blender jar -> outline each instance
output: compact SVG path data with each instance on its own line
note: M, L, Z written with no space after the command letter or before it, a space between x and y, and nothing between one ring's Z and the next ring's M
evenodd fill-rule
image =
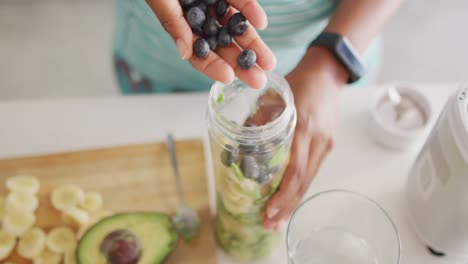
M217 201L216 205L215 230L217 242L226 253L237 260L252 260L260 258L268 254L278 243L280 232L264 229L262 222L266 204L279 187L289 160L292 137L296 123L296 111L294 105L293 96L288 84L284 78L274 73L268 73L266 87L259 90L251 88L238 80L228 85L220 83L214 83L209 96L207 119L216 186Z

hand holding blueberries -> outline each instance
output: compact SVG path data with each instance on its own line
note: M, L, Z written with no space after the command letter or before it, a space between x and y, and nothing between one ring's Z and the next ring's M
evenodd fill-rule
M148 5L150 6L164 28L174 40L181 57L189 61L193 67L212 79L225 83L231 83L235 76L253 88L263 88L266 82L266 76L264 72L272 70L275 66L276 60L272 52L263 41L254 28L263 29L267 27L267 16L256 0L228 0L147 0Z

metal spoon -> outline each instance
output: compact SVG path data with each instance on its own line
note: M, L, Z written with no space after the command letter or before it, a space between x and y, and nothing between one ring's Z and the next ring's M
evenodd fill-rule
M185 198L184 195L177 161L175 145L173 135L168 133L167 138L167 142L171 158L172 165L174 173L176 178L177 192L179 197L180 203L179 207L176 214L173 218L173 223L177 231L186 241L190 241L196 237L199 233L200 221L199 217L196 211L186 206Z

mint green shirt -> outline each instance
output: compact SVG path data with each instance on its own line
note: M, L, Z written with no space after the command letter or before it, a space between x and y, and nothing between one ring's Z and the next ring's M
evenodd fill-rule
M174 42L164 30L150 8L144 0L115 0L115 24L113 48L117 75L121 91L125 94L134 93L192 91L202 91L209 90L213 82L193 68L188 62L181 59ZM284 75L293 69L303 55L308 45L325 27L336 6L336 1L332 0L257 0L267 13L269 23L267 29L259 32L260 36L273 51L277 58L277 66L275 71ZM377 68L379 59L380 45L376 42L369 49L366 55L367 62L371 68Z

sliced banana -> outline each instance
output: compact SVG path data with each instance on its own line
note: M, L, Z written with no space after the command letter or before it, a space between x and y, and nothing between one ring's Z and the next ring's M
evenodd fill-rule
M38 178L33 176L23 175L17 175L19 176L14 176L7 179L6 182L6 186L9 190L13 191L17 191L26 192L31 194L35 194L39 191L40 187L40 184Z
M73 249L76 245L76 236L73 230L68 227L63 226L57 227L52 229L48 234L46 243L48 248L52 251L58 253L64 253L68 250Z
M85 195L83 200L81 204L80 205L81 207L89 212L93 212L97 211L101 209L103 204L103 199L101 194L97 192L87 192Z
M51 251L47 248L45 248L37 257L33 259L33 263L36 264L60 264L60 263L62 259L62 254L56 253Z
M67 224L73 226L71 227L79 228L82 226L87 225L89 221L89 214L85 210L78 208L74 207L66 210L62 212L62 220Z
M3 219L2 226L6 233L17 237L22 235L30 228L35 224L36 218L34 214L30 212L19 211L13 210L8 210L6 214Z
M38 208L39 204L38 198L34 195L33 194L20 191L12 191L7 195L6 202L6 207L7 211L10 210L22 211L29 212L33 212Z
M64 253L68 251L76 248L77 244L76 236L74 232L71 228L62 226L63 227L56 227L50 231L47 237L47 245L50 250L57 253Z
M6 201L5 197L1 196L0 197L0 222L2 221L6 210Z
M70 249L65 252L64 257L64 264L75 264L77 263L76 256L76 247L71 249Z
M7 233L3 230L0 230L0 260L2 260L6 258L10 255L14 248L16 243L16 238L13 236Z
M44 249L46 245L46 233L41 229L37 227L33 227L26 232L20 237L17 248L17 253L21 256L27 259L33 259L39 255Z
M82 189L75 185L65 184L67 185L62 185L53 190L51 194L51 202L53 207L59 211L63 211L77 206L83 202L84 198L84 193Z

